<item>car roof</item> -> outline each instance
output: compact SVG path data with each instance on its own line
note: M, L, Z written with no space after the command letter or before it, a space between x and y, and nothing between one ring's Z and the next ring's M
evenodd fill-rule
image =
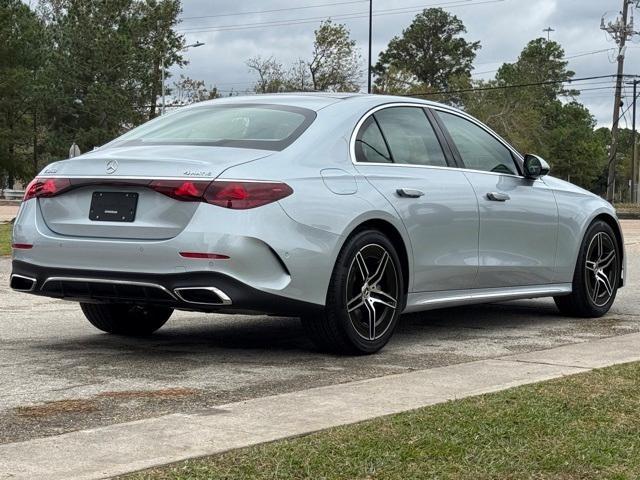
M317 111L333 104L349 101L372 108L378 105L397 102L406 103L412 103L436 106L440 106L452 109L450 106L439 104L439 103L412 97L358 93L316 92L300 92L298 93L254 94L228 97L224 97L195 104L200 106L206 104L210 105L252 103L296 106Z

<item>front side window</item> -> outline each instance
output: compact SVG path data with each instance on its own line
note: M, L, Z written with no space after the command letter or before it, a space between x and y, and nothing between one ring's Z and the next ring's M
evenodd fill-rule
M518 171L512 155L508 148L506 147L492 135L477 125L457 115L438 111L437 114L444 124L450 135L457 149L466 168L497 173L517 175Z
M316 115L312 110L290 106L259 104L237 104L233 105L210 105L188 108L163 116L134 129L106 145L105 148L135 145L193 145L220 146L274 150L281 150L295 141L313 121Z
M374 115L387 142L394 163L435 166L447 166L446 158L435 133L423 109L418 107L390 107L378 111Z

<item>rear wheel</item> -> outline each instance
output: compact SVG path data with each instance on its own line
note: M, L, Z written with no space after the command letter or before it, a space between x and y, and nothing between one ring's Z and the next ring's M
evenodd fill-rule
M149 335L163 326L172 314L173 309L167 307L151 306L145 306L121 304L103 304L81 303L80 306L85 316L93 326L105 332L113 334L132 336L140 336Z
M392 244L382 233L372 230L367 230L358 233L348 240L338 257L329 286L326 305L323 313L316 316L306 316L302 318L303 325L311 338L320 349L339 353L362 354L374 353L382 348L389 340L396 326L399 315L404 307L404 288L400 262L396 251Z
M554 297L556 305L563 314L580 317L600 317L608 312L615 299L619 283L621 262L619 249L615 234L612 229L606 222L596 221L587 229L578 257L573 280L572 291L571 295Z

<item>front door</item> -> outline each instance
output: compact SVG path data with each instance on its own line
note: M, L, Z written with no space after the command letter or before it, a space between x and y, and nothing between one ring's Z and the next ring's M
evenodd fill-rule
M453 145L452 149L464 168L464 174L474 188L478 200L480 222L479 241L479 265L478 288L531 285L553 283L554 277L558 223L558 210L553 192L547 187L542 179L534 180L526 179L521 175L513 154L507 146L487 130L465 118L453 113L438 111L437 114Z

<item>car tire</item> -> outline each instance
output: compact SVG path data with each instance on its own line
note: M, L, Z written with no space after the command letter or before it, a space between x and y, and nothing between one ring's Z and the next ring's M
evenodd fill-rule
M554 297L555 302L561 313L569 316L589 318L600 317L608 312L615 299L619 283L621 263L620 250L615 232L606 222L599 220L590 225L583 239L576 264L572 286L572 294Z
M173 312L173 308L157 306L145 306L121 304L105 304L81 303L80 305L83 312L88 321L98 329L108 333L127 336L141 336L150 335L164 325Z
M348 239L337 258L332 274L328 290L325 308L321 314L303 316L302 321L304 328L316 346L323 351L345 354L369 354L377 352L388 342L394 331L400 314L405 306L405 293L400 261L395 248L386 236L375 230L365 230L357 233Z

